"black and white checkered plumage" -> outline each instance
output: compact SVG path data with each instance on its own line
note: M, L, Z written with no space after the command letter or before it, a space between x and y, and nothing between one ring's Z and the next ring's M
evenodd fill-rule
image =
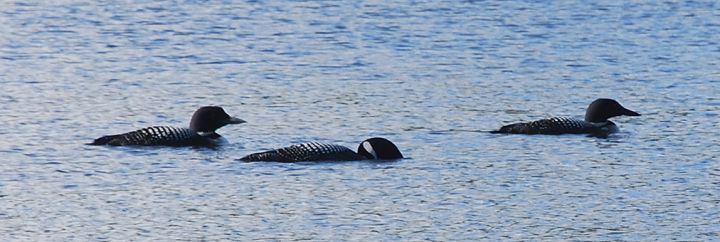
M517 123L508 125L501 127L498 133L532 134L573 134L594 133L603 131L603 128L609 128L609 125L615 125L609 121L605 123L596 124L572 118L558 117L523 123Z
M319 143L315 142L299 144L259 153L251 154L239 159L243 161L264 161L287 162L312 161L340 161L363 160L392 160L404 158L395 144L385 138L375 137L363 141L359 144L357 153L346 147L340 145Z
M188 128L184 128L165 126L154 126L122 134L105 136L94 141L94 143L116 146L138 145L139 146L159 145L168 146L204 146L216 144L213 140L221 138L215 133L210 134L218 136L214 138L199 135L198 133Z
M188 128L184 128L165 126L156 126L145 128L130 132L114 135L108 135L96 139L89 145L134 146L215 146L220 144L225 140L218 134L214 131L228 124L236 124L245 122L243 120L229 116L221 107L211 106L206 106L199 109L194 113Z
M619 130L615 124L607 119L621 115L632 116L641 116L638 113L625 108L616 101L611 99L597 99L590 104L586 111L585 120L581 120L572 118L557 117L527 122L516 123L503 126L498 131L492 131L492 133L527 134L590 134L598 136L605 136L610 133L616 132Z
M288 162L309 161L332 160L340 161L359 160L365 159L366 158L348 148L340 145L312 142L310 143L306 143L294 145L265 152L251 154L239 159L245 161L267 161Z

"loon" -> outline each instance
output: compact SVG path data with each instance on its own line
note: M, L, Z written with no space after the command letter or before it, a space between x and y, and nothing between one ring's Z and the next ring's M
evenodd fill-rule
M96 139L88 145L133 146L215 146L220 144L225 139L214 131L228 124L236 124L245 123L244 120L229 116L221 107L215 106L204 106L195 111L192 117L189 128L185 128L165 126L157 126L149 127L121 134L104 136Z
M314 142L299 144L258 153L254 153L238 159L244 161L265 161L288 162L313 161L344 161L367 160L383 160L402 159L403 156L395 144L388 140L383 138L375 137L366 140L360 143L357 153L344 146L332 144L327 144Z
M580 120L572 118L560 117L556 117L528 122L517 123L506 125L495 131L491 131L491 133L526 134L589 134L597 136L606 136L611 133L618 132L618 128L613 122L608 120L609 118L623 115L630 116L641 116L636 112L623 107L616 100L602 98L594 101L590 104L586 111L585 120Z

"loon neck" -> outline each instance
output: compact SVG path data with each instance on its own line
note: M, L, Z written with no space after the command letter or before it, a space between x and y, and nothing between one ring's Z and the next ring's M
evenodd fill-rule
M213 131L197 131L197 134L203 137L210 138L216 138L221 136Z
M607 121L599 122L587 122L596 127L604 127L617 126L612 121L606 120Z
M594 126L600 127L603 126L610 124L612 124L612 122L608 120L603 121L597 122L585 121L593 125Z
M586 115L584 120L587 122L592 123L602 123L610 121L606 118L596 117L591 116L593 115Z
M589 111L588 111L585 116L585 120L586 122L595 123L602 123L607 122L609 121L607 117L602 117L599 115L592 113Z
M198 135L202 136L206 136L211 135L215 133L215 131L198 131Z

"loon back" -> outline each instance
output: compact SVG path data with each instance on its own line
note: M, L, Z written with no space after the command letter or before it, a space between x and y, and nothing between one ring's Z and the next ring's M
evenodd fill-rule
M94 141L88 145L100 145L123 146L127 145L148 146L160 145L165 146L210 146L215 144L221 137L219 134L213 133L207 136L202 136L191 129L165 126L154 126L121 134L104 136L94 140Z
M366 158L358 154L346 147L340 145L313 142L309 143L306 143L294 145L265 152L251 154L241 158L242 161L265 161L288 162L311 161L343 161L362 160Z
M571 118L555 117L556 118L543 119L530 122L516 123L504 126L496 131L492 131L492 133L525 134L597 134L615 132L617 128L613 123L609 121L597 124Z

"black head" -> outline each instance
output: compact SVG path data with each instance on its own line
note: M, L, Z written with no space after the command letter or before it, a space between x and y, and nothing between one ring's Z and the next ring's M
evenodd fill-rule
M218 129L228 124L234 124L245 123L245 121L231 116L226 113L221 107L215 106L205 106L200 108L194 113L190 123L190 128L198 132L213 132Z
M631 110L625 108L616 101L611 99L600 98L594 101L590 104L586 111L585 121L590 122L606 122L609 118L623 115L630 116L640 116L640 114Z
M395 144L388 140L383 138L376 137L365 140L361 143L358 148L358 154L359 154L369 159L388 160L395 159L399 159L403 158L403 156Z

